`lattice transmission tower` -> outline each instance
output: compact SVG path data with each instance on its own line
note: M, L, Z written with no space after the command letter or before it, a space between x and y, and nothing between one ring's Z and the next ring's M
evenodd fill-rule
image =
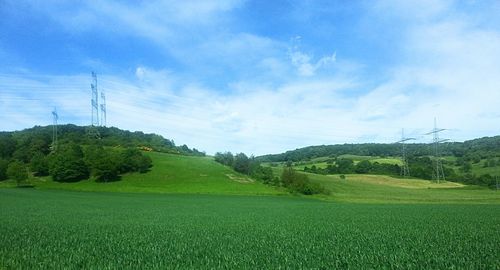
M104 89L101 89L101 102L100 106L101 112L100 111L101 121L100 125L106 127L106 120L107 122L106 115L106 100L105 93Z
M438 184L441 180L445 180L444 169L443 171L442 161L440 156L439 145L440 143L448 141L450 139L440 139L439 134L441 132L447 130L442 128L437 128L437 125L436 118L434 118L434 129L431 131L425 134L426 135L433 135L433 139L434 161L434 166L433 179L437 181Z
M410 172L409 168L407 155L406 148L406 142L413 140L415 140L415 138L409 138L405 137L404 133L404 129L402 129L401 141L396 142L401 144L401 159L402 163L400 175L403 177L407 177L410 176Z
M98 96L97 80L97 76L95 72L92 72L92 81L91 85L92 97L91 101L92 111L92 118L91 125L94 126L99 126L99 109Z
M54 106L54 110L52 112L53 117L52 136L52 142L51 149L52 151L56 151L57 150L58 138L58 114L56 109Z
M91 138L95 138L99 139L100 135L99 131L97 127L100 126L99 109L100 108L104 108L104 112L105 111L105 107L99 106L99 93L97 85L97 76L95 72L92 72L91 75L92 75L91 92L91 124L88 128L87 131L87 135Z

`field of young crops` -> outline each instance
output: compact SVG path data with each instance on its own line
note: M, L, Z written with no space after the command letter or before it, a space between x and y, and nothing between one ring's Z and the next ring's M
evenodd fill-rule
M0 189L0 269L91 268L103 269L108 268L233 268L261 269L292 268L340 268L363 269L369 268L434 269L500 269L500 204L475 205L397 204L360 204L336 203L282 196L261 196L176 195L78 192L24 189Z

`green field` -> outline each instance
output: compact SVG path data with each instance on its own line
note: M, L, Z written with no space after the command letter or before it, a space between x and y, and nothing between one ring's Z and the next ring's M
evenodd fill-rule
M60 183L52 181L50 177L40 178L34 178L30 180L37 188L44 189L60 189L86 191L129 192L170 193L236 194L245 195L253 194L262 195L270 195L285 194L281 190L267 186L235 172L231 169L216 162L211 157L198 157L159 153L148 153L152 159L154 166L150 172L143 174L139 173L125 174L120 181L104 183L98 183L93 180L86 180L75 183Z
M25 189L0 189L0 268L44 269L49 268L169 268L267 268L314 268L318 269L349 268L353 269L386 268L419 269L423 268L444 269L468 268L473 269L496 269L500 268L499 253L500 205L433 205L363 204L334 203L293 197L150 194L104 193Z
M386 157L368 156L364 156L345 154L337 157L340 158L352 159L355 165L356 164L364 160L368 160L373 163L377 162L381 164L394 164L401 165L401 161L400 158L394 157ZM329 157L320 157L305 161L295 162L293 166L296 170L302 171L306 167L316 166L318 168L326 168L328 165L327 161L332 159ZM284 161L279 164L284 165Z
M354 269L383 268L419 269L423 268L444 269L466 268L499 269L500 193L490 189L447 182L438 184L430 181L371 175L347 175L345 180L336 175L308 174L311 181L319 183L330 191L329 195L302 196L287 193L284 189L264 185L215 162L211 157L193 157L149 152L154 164L153 170L145 174L136 173L124 175L120 181L103 183L87 180L76 183L57 183L47 178L31 178L34 188L15 188L12 181L0 181L0 212L0 269L93 268L99 269L114 268L160 268L164 269L181 268L244 268L248 269L305 268L323 269L346 268ZM279 175L282 167L273 167L274 174Z

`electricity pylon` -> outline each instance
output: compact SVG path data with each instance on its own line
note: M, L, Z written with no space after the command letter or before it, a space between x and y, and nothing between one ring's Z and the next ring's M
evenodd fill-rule
M56 151L57 150L58 132L58 114L56 109L54 106L54 110L52 112L53 117L52 136L52 142L51 149L52 151Z
M402 133L401 140L396 143L401 143L401 152L402 154L401 159L402 163L400 175L404 177L406 177L410 176L410 172L408 164L407 154L406 151L406 142L411 140L415 140L415 138L406 138L404 134L404 129L402 129Z
M433 177L439 184L440 180L445 180L445 177L441 159L439 149L439 144L443 142L450 140L448 139L440 139L439 137L439 133L446 130L447 129L437 128L436 119L435 117L434 120L434 129L431 131L425 134L426 135L433 135L434 160L434 170Z

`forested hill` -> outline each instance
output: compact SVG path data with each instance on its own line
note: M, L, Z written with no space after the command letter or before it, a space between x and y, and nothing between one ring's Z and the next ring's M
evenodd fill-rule
M257 160L264 162L302 161L318 157L325 157L329 156L333 157L347 154L365 156L399 156L401 153L401 146L398 144L384 144L367 143L363 144L348 144L311 146L288 151L284 153L259 156ZM493 137L487 137L461 142L456 142L444 143L440 145L440 149L441 155L448 156L463 157L469 159L483 159L493 157L500 157L500 135ZM407 144L407 152L409 156L429 156L433 155L433 149L432 144Z
M82 145L92 144L96 137L96 130L99 137L100 144L104 146L143 147L146 149L155 151L180 154L204 156L206 154L194 148L190 149L187 145L176 146L173 140L166 139L159 135L155 134L148 134L138 131L133 132L119 129L115 127L96 127L94 128L69 124L66 125L59 125L57 128L58 140L59 144L63 145L70 142ZM53 129L52 126L37 126L20 131L6 132L0 132L0 157L11 157L28 162L34 152L41 152L45 154L49 153L52 142Z

